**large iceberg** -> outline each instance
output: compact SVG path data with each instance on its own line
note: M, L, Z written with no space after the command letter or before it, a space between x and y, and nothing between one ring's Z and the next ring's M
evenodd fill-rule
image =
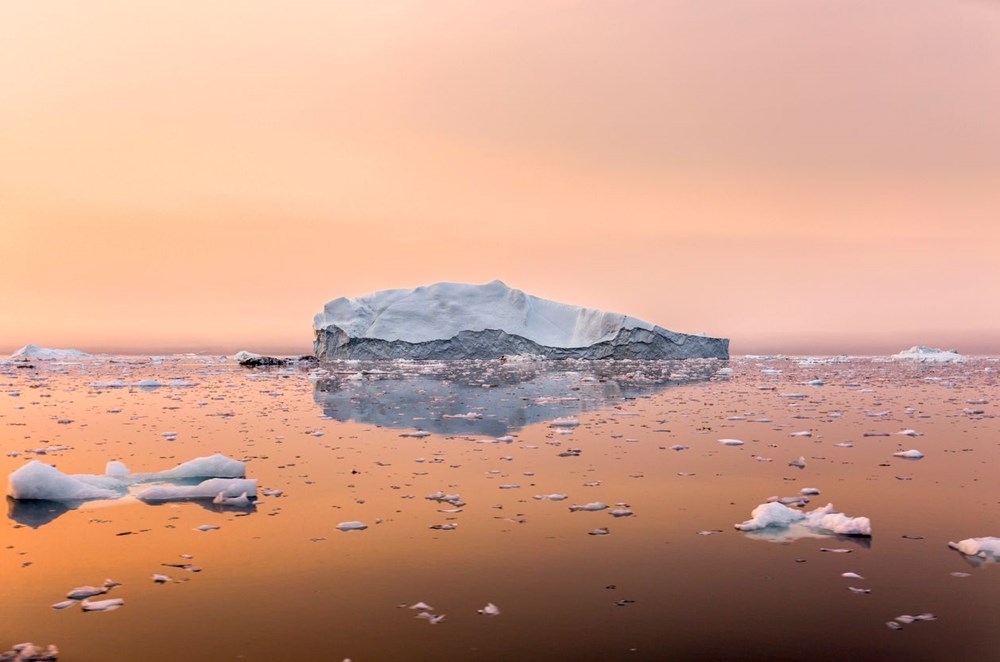
M548 359L668 359L711 358L728 359L728 339L677 333L627 315L600 311L545 300L511 288L499 280L483 285L440 283L414 289L385 290L357 298L339 298L329 302L314 319L314 354L321 360L352 359L496 359L504 356L530 354Z
M894 355L891 358L898 360L911 360L923 363L953 363L964 362L965 358L956 351L918 345Z
M10 355L12 359L58 360L62 361L92 358L92 355L75 349L64 349L48 348L30 344L22 347Z

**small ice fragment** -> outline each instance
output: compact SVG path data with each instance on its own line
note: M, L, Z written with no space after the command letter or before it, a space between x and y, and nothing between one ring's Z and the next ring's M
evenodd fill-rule
M409 609L418 610L429 611L433 611L434 608L422 601L409 606Z
M850 553L854 550L843 548L830 548L822 547L818 550L821 552L838 553Z
M50 606L58 610L64 609L76 604L76 600L67 600L58 602Z
M205 532L216 530L221 528L219 525L205 524L194 528L194 530Z
M570 428L580 426L580 421L573 417L562 417L554 419L550 423L550 427L565 428Z
M162 574L155 573L151 576L154 583L161 584L171 581L171 579L169 576Z
M605 527L594 529L588 532L588 535L596 536L600 536L607 535L610 533L609 529Z
M849 591L853 593L860 594L867 594L871 592L871 589L854 587L847 587Z
M788 465L799 468L805 468L806 464L804 456L800 456L800 457L796 459L789 462Z
M902 629L902 625L899 623L895 621L888 621L887 623L886 621L886 626L890 629L898 630Z
M915 620L922 621L931 621L936 620L936 616L931 613L924 613L914 617Z
M852 572L846 572L841 574L841 577L855 579L864 579L862 576L856 573Z
M920 433L912 429L905 429L896 433L899 435L903 435L913 437L920 436Z
M569 497L565 494L553 493L554 494L542 495L536 495L533 497L535 500L539 500L560 501L565 500Z
M581 505L576 504L569 507L569 512L584 511L588 511L590 512L603 510L608 508L609 506L602 502L593 502Z
M810 437L812 436L812 432L807 430L808 431L804 431L794 432L789 435L792 437Z
M368 528L368 525L362 522L358 521L345 521L347 522L342 522L335 527L341 531L349 531L364 530Z
M909 624L913 623L916 619L910 615L901 615L894 618L900 623Z
M719 439L719 443L729 446L740 446L744 444L743 440L735 439L731 439L727 438L725 439Z
M80 600L103 594L108 592L109 588L107 587L82 586L73 589L65 595L71 600Z
M697 535L704 536L708 536L722 533L724 531L720 530L702 530L697 533Z
M500 611L498 607L492 603L488 603L485 607L477 611L479 614L489 616L496 616L500 614Z
M677 444L670 447L670 450L678 451L687 450L689 449L689 447L685 445Z
M106 578L102 586L109 589L122 585L122 584L111 579Z
M453 523L448 523L446 524L436 524L431 526L430 528L436 530L440 530L449 531L453 530L457 528L457 524Z
M446 616L443 614L436 616L433 615L428 612L424 611L418 614L417 614L416 618L423 618L427 620L431 625L435 625L441 622Z
M956 577L962 578L971 576L971 574L966 572L957 571L955 572L951 572L950 575Z
M624 517L630 517L634 515L633 511L626 509L614 509L608 512L610 515L617 518Z
M415 431L413 432L403 433L399 435L400 437L419 438L423 438L428 436L432 433L425 431Z
M918 450L914 449L893 453L893 456L908 459L920 459L924 457L924 454Z
M811 487L807 487L800 490L800 494L804 495L813 496L820 494L820 490L816 488Z
M123 606L124 600L120 598L115 598L97 601L93 601L83 600L81 603L82 610L87 612L94 611L100 612L111 611Z

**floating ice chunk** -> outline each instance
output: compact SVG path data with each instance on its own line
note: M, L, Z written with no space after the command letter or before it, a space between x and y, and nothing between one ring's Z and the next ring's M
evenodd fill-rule
M419 431L401 433L399 437L418 438L424 438L430 436L431 434L430 432L417 430Z
M740 446L744 444L743 440L735 439L720 439L718 443L729 446Z
M847 587L849 591L853 593L860 594L867 594L871 593L871 589L866 588L852 587Z
M865 578L856 573L852 572L846 572L841 574L841 577L852 579L863 579Z
M445 419L477 420L478 420L483 418L483 414L476 412L469 412L462 414L443 414L441 418Z
M345 521L347 522L342 522L335 527L341 531L353 531L364 530L368 528L368 525L362 522L358 521Z
M799 524L814 530L841 535L850 535L871 536L871 521L866 517L851 518L841 513L834 512L832 503L807 513L790 508L778 502L772 502L759 505L751 513L751 519L739 524L734 525L736 529L743 531L753 531L770 527L787 527L793 524Z
M805 468L806 464L804 456L800 456L800 457L796 459L789 462L788 465L799 468Z
M598 536L609 535L610 532L608 528L604 527L600 527L602 528L597 528L592 530L588 532L588 535L594 536Z
M79 600L103 594L108 592L109 587L105 586L100 587L88 586L83 586L72 589L65 596L71 600Z
M240 362L253 360L257 359L261 359L264 357L262 355L244 350L238 352L231 357L235 361Z
M626 509L614 509L609 511L610 515L617 518L626 517L630 517L634 515L633 511Z
M807 430L803 431L794 432L789 435L792 437L812 437L812 432Z
M478 610L478 614L489 616L496 616L500 614L500 610L497 606L490 602L483 608Z
M194 528L194 530L205 532L221 529L220 525L204 524Z
M152 576L152 580L154 583L161 584L171 581L171 579L169 576L162 574L154 573Z
M577 504L569 506L569 512L584 511L600 511L609 508L609 506L602 502L593 502L577 506Z
M105 475L106 475L119 480L125 480L130 473L128 467L123 463L119 461L109 461L106 465Z
M243 492L239 496L233 497L227 497L224 492L220 492L213 498L213 503L219 505L224 505L244 508L252 506L253 502L249 497L247 492ZM215 479L219 481L224 479Z
M44 648L31 642L26 642L13 645L12 650L4 651L0 651L0 662L55 662L59 656L59 651L57 647L51 644Z
M176 480L184 480L202 478L243 478L246 474L246 466L244 462L233 459L219 453L209 456L196 458L168 470L150 473L137 473L132 476L133 482L144 482Z
M439 530L448 531L454 530L458 527L456 523L448 523L444 524L436 524L431 526L430 528L435 530Z
M67 600L55 603L51 605L51 608L58 610L61 610L67 608L76 604L76 601L71 599L72 600Z
M241 497L256 499L257 487L257 479L221 478L211 478L195 485L159 485L148 488L136 494L135 497L145 502L162 502L201 499L213 499L217 503L224 503L226 499Z
M435 609L426 603L421 601L409 606L409 609L415 610L432 611Z
M437 615L433 615L426 611L422 611L421 613L417 614L415 618L422 618L427 620L429 624L434 625L438 624L445 618L445 614Z
M819 495L821 491L817 488L811 487L807 487L800 489L800 494L810 496Z
M889 629L898 630L902 629L902 625L899 623L895 621L889 621L885 623L887 624L886 625Z
M101 612L114 610L124 605L124 600L120 598L114 598L97 601L93 601L83 600L81 603L82 610L89 612Z
M924 455L921 451L914 449L893 453L893 456L902 458L907 459L920 459L924 457Z
M8 478L8 495L15 499L28 500L68 501L102 499L118 499L124 492L124 485L112 479L102 480L106 477L78 476L70 476L49 465L33 460L10 474Z
M976 538L965 539L958 542L949 542L947 546L967 556L973 556L985 559L991 559L995 561L1000 561L1000 538L996 537L982 537Z
M580 421L573 417L562 417L554 419L550 423L550 427L565 428L572 428L580 425Z
M672 446L668 449L675 451L679 451L688 450L689 448L688 446L679 444L677 444Z
M537 500L562 501L565 500L569 497L564 494L552 493L554 494L542 495L535 495L533 498Z

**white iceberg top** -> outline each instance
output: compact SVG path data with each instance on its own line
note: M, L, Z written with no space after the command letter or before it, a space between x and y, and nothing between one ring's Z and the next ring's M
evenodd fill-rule
M314 317L315 330L338 327L351 337L415 343L449 339L464 331L498 330L530 340L540 345L558 348L585 347L614 338L621 330L637 328L652 330L654 325L624 314L607 312L554 302L530 295L497 281L481 285L442 283L411 289L386 290L356 298L338 298L326 304L322 313Z

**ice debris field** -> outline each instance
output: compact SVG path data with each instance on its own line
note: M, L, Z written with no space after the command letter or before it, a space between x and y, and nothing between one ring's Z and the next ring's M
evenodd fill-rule
M0 559L6 590L0 660L283 659L290 639L316 659L741 659L801 659L797 632L837 631L810 659L838 659L861 652L872 659L928 660L988 654L998 646L994 617L1000 582L1000 511L994 471L1000 458L997 359L927 360L928 351L903 352L893 357L753 357L680 361L351 361L245 369L232 357L109 357L34 348L0 364L0 425L8 510Z

